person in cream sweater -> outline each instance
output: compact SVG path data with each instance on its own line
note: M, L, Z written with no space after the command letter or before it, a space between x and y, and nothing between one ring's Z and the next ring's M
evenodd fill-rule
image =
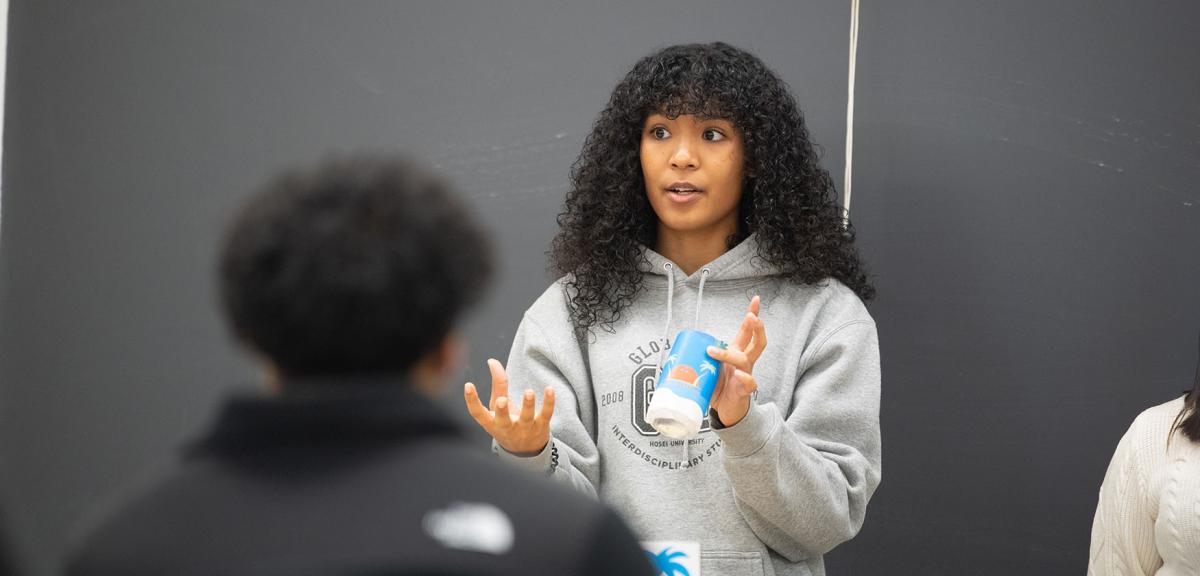
M1169 402L1147 409L1138 416L1117 446L1102 485L1092 530L1088 576L1126 575L1184 576L1200 574L1200 415L1197 411L1197 403L1200 398L1200 366L1191 392Z

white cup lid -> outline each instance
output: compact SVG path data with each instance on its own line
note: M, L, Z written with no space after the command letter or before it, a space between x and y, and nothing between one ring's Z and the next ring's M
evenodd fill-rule
M655 391L654 396L646 413L646 420L658 431L665 436L675 439L686 439L694 437L699 433L703 418L698 404L675 394L668 389L664 388Z

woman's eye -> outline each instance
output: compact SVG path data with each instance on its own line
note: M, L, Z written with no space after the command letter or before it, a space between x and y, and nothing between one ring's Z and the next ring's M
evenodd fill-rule
M656 139L662 140L670 136L669 131L662 127L656 127L651 130L652 136Z
M724 134L714 129L708 129L703 132L702 136L705 140L712 141L720 141L725 139L726 137Z

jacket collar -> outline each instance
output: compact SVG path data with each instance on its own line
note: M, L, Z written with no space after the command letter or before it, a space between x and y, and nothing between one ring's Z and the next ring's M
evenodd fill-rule
M201 452L237 452L253 449L349 444L369 444L432 436L459 437L463 435L461 428L430 399L411 389L403 377L358 377L323 380L297 380L284 383L281 393L274 395L236 395L225 401L208 435L188 449L189 455Z

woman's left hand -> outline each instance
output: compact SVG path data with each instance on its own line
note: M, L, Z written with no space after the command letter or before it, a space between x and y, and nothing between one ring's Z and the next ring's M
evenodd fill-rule
M764 325L759 317L760 298L755 295L750 302L749 309L733 341L724 349L709 347L706 352L713 358L722 362L720 375L710 404L720 421L722 427L734 426L743 419L749 410L753 393L757 390L757 384L753 376L753 367L765 348L767 343Z

